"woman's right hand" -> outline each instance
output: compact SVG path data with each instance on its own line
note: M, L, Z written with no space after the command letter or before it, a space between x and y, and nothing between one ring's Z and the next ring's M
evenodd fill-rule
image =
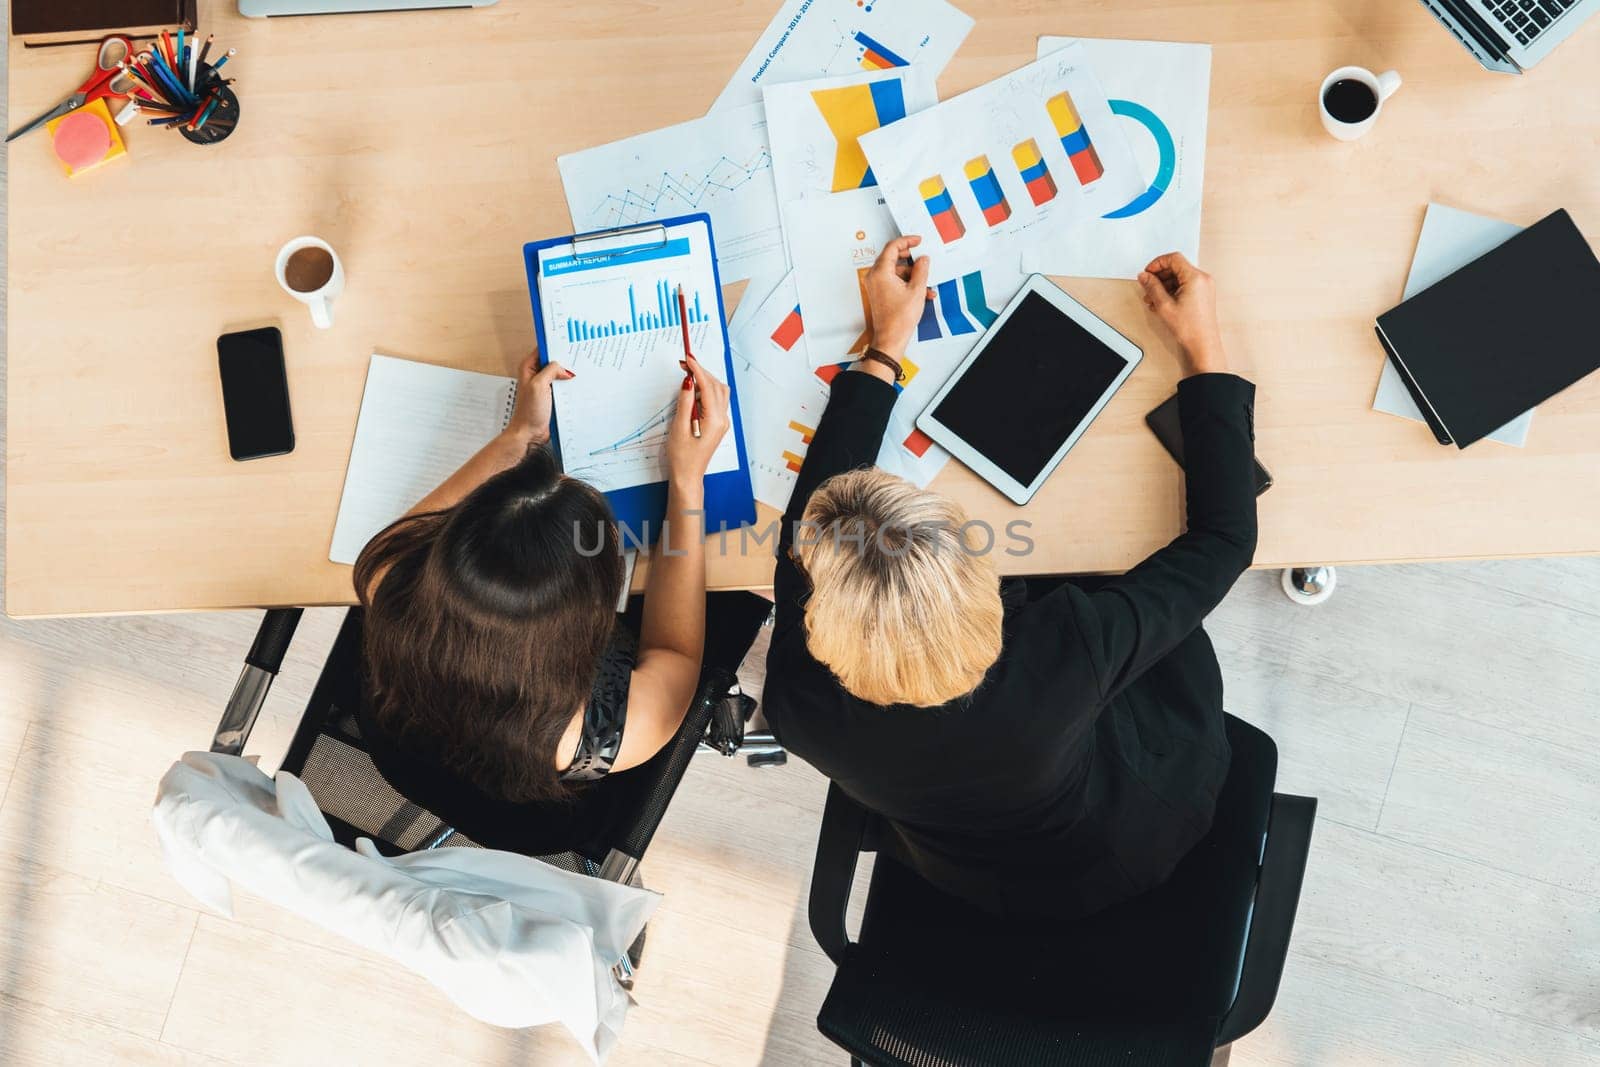
M1183 254L1174 252L1156 257L1138 277L1146 305L1169 330L1182 348L1185 375L1227 371L1227 363L1216 314L1215 287L1212 277L1189 262Z
M666 452L669 477L681 487L700 487L712 456L731 426L730 389L691 356L685 364L688 372L668 434ZM696 389L697 385L701 409L699 418L700 437L693 436L693 424Z

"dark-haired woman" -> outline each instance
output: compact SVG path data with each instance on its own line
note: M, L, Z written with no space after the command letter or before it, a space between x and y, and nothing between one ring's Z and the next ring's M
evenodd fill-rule
M521 369L517 408L509 427L402 518L370 541L355 565L355 586L364 608L364 684L357 719L374 764L396 790L484 846L535 854L559 852L602 839L629 799L629 770L648 762L674 736L699 687L707 623L703 537L698 520L707 465L730 424L728 388L696 363L689 364L704 406L699 437L691 432L692 391L685 387L665 447L668 482L666 529L651 564L646 594L630 610L632 626L615 614L624 575L616 524L601 492L562 474L548 445L553 383L573 374L530 356ZM742 594L722 609L709 662L732 671L766 614L767 603Z

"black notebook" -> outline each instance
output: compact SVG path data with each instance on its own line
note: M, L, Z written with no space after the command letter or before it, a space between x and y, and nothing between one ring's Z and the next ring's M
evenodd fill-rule
M124 33L134 37L152 36L164 29L175 32L180 26L192 31L196 24L196 0L11 0L11 34L24 40L27 46L91 42L113 32Z
M1596 328L1594 310L1600 306L1600 264L1565 210L1558 210L1377 319L1378 337L1440 442L1466 447L1600 368L1600 329Z

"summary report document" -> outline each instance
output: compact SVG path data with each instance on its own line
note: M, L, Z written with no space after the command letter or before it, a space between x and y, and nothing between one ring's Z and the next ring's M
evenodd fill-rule
M563 364L575 377L554 383L553 437L566 473L605 492L620 523L648 539L665 510L667 468L664 445L682 393L684 336L699 363L732 387L732 372L710 219L704 213L628 229L532 243L524 247L541 360ZM706 521L709 529L755 521L735 391L730 432L719 443L706 472Z

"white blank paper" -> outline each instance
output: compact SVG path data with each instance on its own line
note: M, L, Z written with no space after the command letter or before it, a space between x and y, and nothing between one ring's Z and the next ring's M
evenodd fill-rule
M373 354L371 360L329 556L334 563L353 564L367 542L455 472L507 425L515 404L516 382L511 378L448 368Z

